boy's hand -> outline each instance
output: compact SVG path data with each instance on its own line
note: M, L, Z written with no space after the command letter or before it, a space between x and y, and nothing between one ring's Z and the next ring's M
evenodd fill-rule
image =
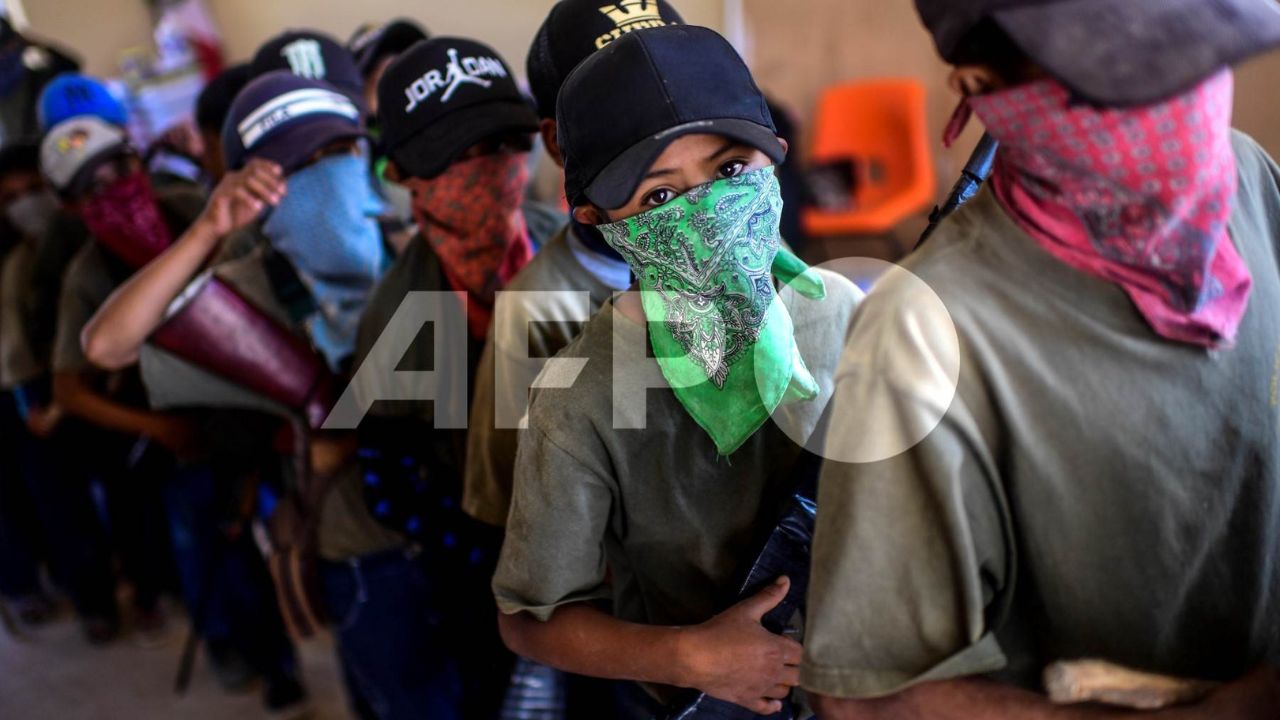
M715 698L731 702L761 715L768 715L781 711L781 702L799 682L799 667L802 657L802 646L793 640L771 633L761 625L761 618L785 599L790 586L790 580L784 577L751 598L746 599L701 625L691 628L683 653L691 686Z
M1225 685L1207 698L1203 705L1204 717L1225 718L1237 718L1241 720L1274 720L1280 707L1280 669L1265 666L1240 680Z
M54 403L48 406L38 406L30 409L26 421L29 432L38 439L48 439L56 429L63 416L62 408Z
M275 207L286 194L287 188L282 169L278 164L258 158L250 160L242 170L228 173L214 190L198 221L207 232L218 239L255 221L266 207Z

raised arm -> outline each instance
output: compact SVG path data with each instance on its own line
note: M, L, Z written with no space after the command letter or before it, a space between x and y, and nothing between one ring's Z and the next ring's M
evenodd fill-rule
M766 716L781 710L781 702L799 683L800 644L769 632L760 623L760 618L785 598L790 582L781 580L701 625L685 627L652 626L622 621L583 602L557 608L546 623L526 613L499 614L499 625L504 640L514 653L575 674L696 689L713 697L734 703Z
M227 174L214 191L205 209L187 231L165 252L136 273L107 300L83 329L81 341L85 354L94 365L109 369L119 369L136 363L141 346L163 321L167 307L211 256L224 236L253 222L266 206L275 206L286 193L285 181L280 167L274 163L254 158L243 170Z

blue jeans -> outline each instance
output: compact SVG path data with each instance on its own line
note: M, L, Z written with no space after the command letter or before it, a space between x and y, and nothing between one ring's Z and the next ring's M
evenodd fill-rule
M200 635L211 643L225 643L236 649L256 672L268 678L295 674L294 650L277 609L271 577L246 522L235 535L228 535L226 520L234 520L239 484L228 478L218 478L206 465L179 468L165 490L165 499L171 525L174 553L188 611Z
M21 426L9 439L17 445L17 456L12 464L7 459L0 469L6 494L30 500L30 526L34 533L34 545L42 550L53 581L70 596L80 617L112 618L116 616L115 583L107 535L94 502L85 466L96 459L94 453L85 449L77 423L67 419L51 439L43 440L30 435ZM14 566L16 573L10 580L17 588L30 584L31 576Z
M28 435L9 392L1 392L0 397L0 596L18 598L39 593L39 563L42 552L39 526L36 521L35 506L27 485L21 457L22 445L33 439Z
M459 710L461 685L456 665L451 660L441 636L441 617L432 609L439 606L435 588L421 558L408 550L399 549L342 562L321 562L321 579L352 706L362 717L383 720L419 719L454 720L461 717Z

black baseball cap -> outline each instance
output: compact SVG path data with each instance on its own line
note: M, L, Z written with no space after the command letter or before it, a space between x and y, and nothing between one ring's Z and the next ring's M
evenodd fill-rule
M283 70L268 73L250 82L234 99L223 130L223 145L227 166L231 169L240 169L254 156L277 162L288 175L305 165L318 150L333 142L366 136L361 110L351 98L325 82L297 76Z
M530 87L540 118L555 119L557 95L566 77L583 60L625 34L638 30L685 23L679 13L666 0L620 0L611 4L601 0L562 0L555 4L535 36L525 65Z
M391 158L401 170L413 177L430 178L439 175L465 151L481 140L505 133L531 134L537 131L538 119L527 99L520 93L507 63L490 47L473 40L449 37L436 37L418 43L397 57L382 76L377 89L379 116L383 142Z
M254 79L269 72L283 70L307 79L325 81L359 101L363 94L363 79L350 52L334 38L322 32L310 30L289 30L270 39L259 48L251 62L251 71Z
M1280 5L1273 0L975 0L916 0L917 9L944 60L953 62L963 36L986 17L994 20L1032 60L1084 99L1105 106L1129 106L1149 104L1186 91L1219 70L1280 44Z
M367 78L380 59L389 55L397 55L416 43L429 37L427 31L414 21L406 18L399 18L383 24L368 24L356 30L346 46L353 56L357 67L362 76Z
M39 173L40 169L40 141L35 138L21 138L7 142L0 149L0 177L6 176L12 173L23 172Z
M236 95L246 86L252 77L249 63L241 63L225 69L208 82L197 98L194 114L195 121L198 128L221 131Z
M716 134L756 147L778 164L786 157L764 97L740 56L727 40L712 30L698 26L677 25L626 34L580 64L566 80L558 101L558 138L565 161L566 193L571 205L579 205L584 197L596 205L609 210L625 204L659 155L676 139L691 134Z

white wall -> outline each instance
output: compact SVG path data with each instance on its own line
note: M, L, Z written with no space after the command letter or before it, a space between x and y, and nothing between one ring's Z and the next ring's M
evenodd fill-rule
M344 42L359 24L402 16L417 20L434 35L451 35L475 38L493 46L523 77L524 63L534 33L554 4L552 0L206 0L226 40L229 53L233 59L247 58L266 39L286 28L307 27L326 31ZM721 25L722 0L676 0L678 6L688 22L716 27Z
M150 13L144 0L8 0L9 5L20 5L32 36L49 40L81 57L87 72L99 75L117 75L121 52L131 47L152 46Z
M434 34L469 36L494 46L521 76L532 37L555 0L205 0L221 32L231 61L247 59L264 40L288 28L322 29L344 43L359 24L402 16L417 20ZM117 74L120 52L128 47L150 44L150 18L144 0L7 0L23 4L33 34L53 40L75 51L84 59L89 72L102 75ZM675 0L687 22L722 28L723 0Z

